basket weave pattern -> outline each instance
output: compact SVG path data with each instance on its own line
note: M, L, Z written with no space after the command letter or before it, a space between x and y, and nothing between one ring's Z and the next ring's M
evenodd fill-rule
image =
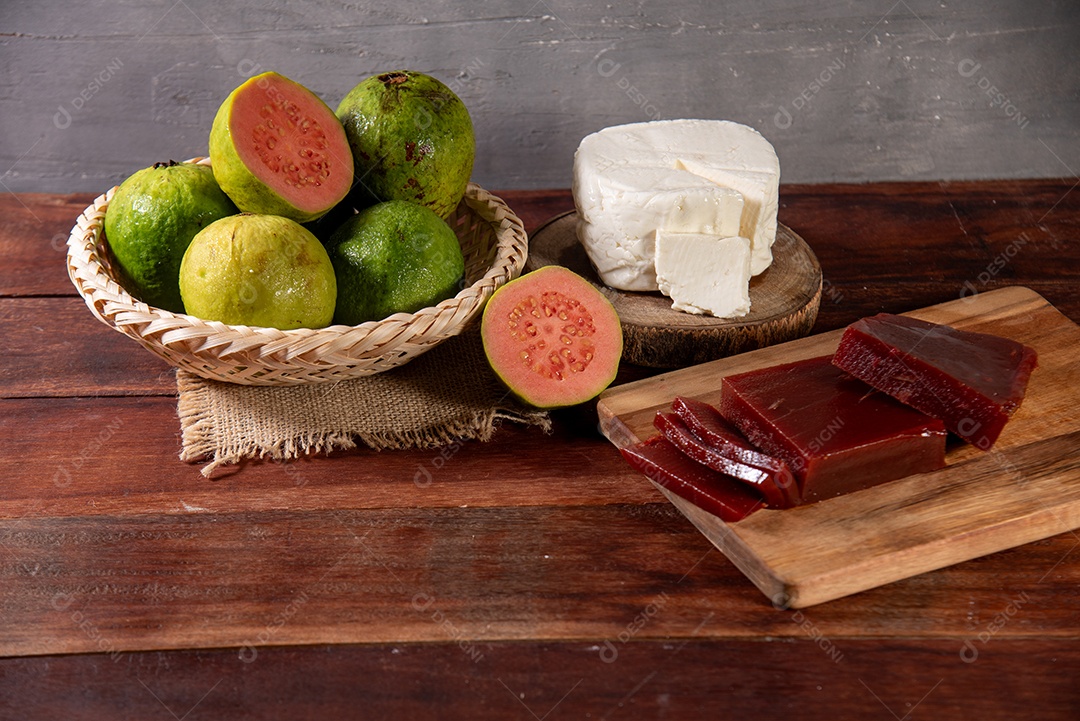
M470 182L463 200L448 221L463 247L466 286L454 297L411 314L401 313L355 326L337 325L319 329L276 330L271 328L231 325L168 312L134 299L118 282L105 245L103 226L107 206L116 188L98 197L79 217L68 239L67 263L70 278L94 316L172 364L206 378L248 385L288 385L337 381L373 374L399 366L448 338L460 333L496 289L521 273L527 254L527 239L522 222L502 200Z

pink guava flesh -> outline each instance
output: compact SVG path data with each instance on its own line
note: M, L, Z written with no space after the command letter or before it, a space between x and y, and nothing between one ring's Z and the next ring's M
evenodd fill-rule
M304 212L321 213L345 196L352 184L353 162L343 127L331 110L303 87L284 78L264 76L234 98L229 118L229 127L236 151L248 170L289 204Z
M604 296L583 278L560 266L548 266L523 276L499 289L489 301L484 313L482 331L485 351L492 367L505 384L525 402L544 409L577 404L593 398L609 385L615 377L622 349L621 325L614 309Z

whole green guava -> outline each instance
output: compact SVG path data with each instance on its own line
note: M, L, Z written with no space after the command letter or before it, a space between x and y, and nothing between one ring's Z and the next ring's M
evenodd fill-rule
M151 306L178 313L185 312L178 281L181 262L188 245L197 233L216 220L238 213L238 209L220 188L209 166L169 161L136 172L121 184L106 207L105 235L124 287L135 297Z
M269 327L286 330L304 327L317 328L328 326L333 317L337 291L334 270L325 248L317 238L296 222L280 216L244 213L219 220L196 235L185 254L180 270L180 290L188 313L206 320L216 320L227 324Z
M450 215L463 197L473 167L475 144L472 122L467 109L458 96L442 82L426 74L406 70L385 73L367 78L352 89L338 105L337 114L345 129L354 160L354 185L359 204L395 200L407 200L426 206L444 219Z
M412 313L457 294L464 271L464 261L459 242L453 230L434 211L414 203L399 200L385 202L369 207L345 222L331 237L327 246L337 276L338 294L335 322L350 325L382 319L395 313Z

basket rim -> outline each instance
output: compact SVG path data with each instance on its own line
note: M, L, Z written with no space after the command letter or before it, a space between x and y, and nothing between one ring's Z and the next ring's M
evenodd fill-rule
M319 328L276 329L271 327L230 324L166 310L138 300L107 272L97 253L95 240L104 229L104 213L118 186L114 186L97 197L80 215L68 238L67 257L69 276L80 295L100 318L93 305L92 290L107 297L110 315L131 311L181 323L180 327L202 327L220 332L250 332L265 336L261 342L249 344L249 350L268 343L305 339L317 334L328 337L354 336L353 340L358 341L377 329L389 326L405 326L453 312L467 302L475 302L494 291L488 287L494 282L496 286L513 279L523 268L527 253L527 238L522 221L501 199L470 180L462 201L483 220L490 223L496 236L496 256L483 275L451 297L411 313L399 313L356 325L334 324ZM196 157L183 162L210 165L208 158ZM75 273L79 267L85 268L90 273ZM115 328L115 322L101 318ZM486 207L491 213L481 213Z

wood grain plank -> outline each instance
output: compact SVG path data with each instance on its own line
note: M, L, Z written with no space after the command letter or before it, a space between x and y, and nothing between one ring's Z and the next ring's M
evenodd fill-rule
M571 192L567 189L549 189L545 190L510 190L492 191L498 196L502 198L520 217L527 233L531 237L534 231L553 217L574 209L574 202Z
M884 687L873 689L903 715L912 683L946 681L918 707L934 716L1014 717L1038 707L1042 718L1073 718L1079 706L1072 677L1080 611L1080 547L1067 533L801 611L778 611L651 486L624 466L595 432L596 416L589 408L557 413L554 439L507 425L490 444L465 445L446 460L436 452L349 453L290 464L254 463L212 483L176 459L180 441L171 397L90 398L105 394L171 394L175 389L146 352L95 321L76 298L50 239L66 230L92 196L0 196L8 222L0 231L0 310L15 296L66 296L71 305L43 305L0 329L21 358L7 357L40 386L28 393L12 377L8 392L36 397L0 401L0 438L6 476L0 496L0 605L6 611L0 630L43 623L39 638L21 638L34 654L50 647L85 650L87 655L0 660L0 687L28 689L26 695L0 694L0 716L87 717L165 714L139 679L182 713L221 678L216 659L242 670L207 696L205 712L228 717L322 716L365 703L379 709L413 709L412 718L469 708L471 717L530 716L498 680L541 679L525 698L543 715L579 678L577 668L621 669L625 676L569 695L560 710L607 713L643 680L647 683L626 702L645 717L709 709L748 717L786 708L774 689L781 678L794 684L802 718L888 714L858 681L859 669L874 668ZM817 328L828 331L878 310L900 311L953 298L1025 231L1033 239L978 291L1021 280L1074 319L1080 319L1079 201L1070 181L783 186L781 219L813 242L828 281ZM436 602L422 614L369 553L354 554L319 583L318 574L355 543L337 521L343 513L346 528L373 530L365 540L406 583L424 583ZM246 634L259 642L258 664L239 664L236 649L110 654L112 640L146 648ZM565 191L502 193L531 228L573 205ZM484 678L462 671L462 641L497 659ZM276 631L296 589L315 589L285 622L310 613L293 636ZM33 357L35 326L79 340L49 345L62 355ZM665 605L624 645L618 639L658 597ZM332 645L265 648L258 636L270 629L267 644L289 644L306 635ZM617 645L619 662L608 666L598 659L604 639ZM855 664L834 665L820 639L826 638ZM975 665L958 661L958 650L970 640L980 655ZM626 366L619 381L650 377L653 371ZM382 633L388 644L338 645ZM434 474L423 489L413 481L422 464ZM822 703L817 685L836 694L836 709ZM585 655L573 662L560 649Z
M790 511L763 511L729 525L664 491L666 495L774 601L783 606L804 607L981 555L1080 527L1080 367L1075 362L1075 349L1080 346L1080 328L1027 288L1012 287L916 311L911 315L965 329L999 334L1036 348L1040 366L1030 381L1024 401L989 455L968 446L958 446L947 454L947 468ZM606 391L599 403L602 428L619 447L655 434L650 421L657 410L668 406L675 395L688 395L717 404L723 375L832 353L843 331L838 331L687 369Z
M376 452L365 448L281 463L268 460L247 462L209 480L200 476L199 465L179 462L180 441L175 398L117 398L21 399L0 401L0 454L5 462L4 482L0 488L0 518L59 516L219 513L282 509L305 510L328 509L548 505L582 505L657 502L661 497L626 466L598 431L594 417L588 426L577 425L569 413L562 413L552 435L506 423L488 443L470 442L442 448Z
M1077 539L1066 535L803 611L776 611L671 505L663 503L580 507L430 508L323 511L273 511L205 514L28 518L0 521L0 603L6 612L0 630L0 656L280 645L339 644L573 640L612 641L646 640L803 638L808 632L803 620L841 648L847 638L951 638L958 650L963 641L986 631L1012 604L1017 621L994 629L993 637L1080 639L1074 620L1080 611L1080 555L1073 557Z
M0 397L12 398L23 397L133 395L176 395L175 371L166 362L97 320L78 297L57 298L0 298L0 333L4 338L5 361L0 367Z
M236 650L60 656L0 660L0 714L6 718L37 719L162 718L227 718L237 721L272 718L307 719L352 718L361 707L365 718L461 719L610 718L659 719L682 718L764 719L796 717L806 721L904 718L1011 720L1036 714L1040 721L1072 721L1080 710L1080 652L1075 642L998 638L982 647L973 663L963 663L953 640L850 640L831 646L830 640L787 639L743 640L634 641L621 646L612 663L601 662L596 643L575 641L529 645L514 643L330 646L265 648L245 664Z
M1018 283L1037 290L1071 318L1080 319L1080 305L1074 289L1080 284L1080 195L1071 191L1075 180L1061 181L1033 181L843 184L826 186L784 184L781 191L779 219L804 237L818 256L824 275L823 297L816 331L830 330L876 312L902 312Z
M990 553L1062 533L1080 542L1073 529L1080 528L1080 432L1020 447L1007 454L975 458L947 469L884 485L874 493L849 494L835 504L811 506L790 515L763 512L735 529L718 530L711 516L679 498L665 494L690 520L731 558L777 606L803 608Z
M881 312L902 313L970 296L961 295L965 291L964 280L953 280L942 282L897 280L893 282L873 282L827 286L812 335L841 328L860 318ZM1049 281L1025 280L1023 285L1040 294L1065 315L1075 321L1080 320L1080 295L1075 291L1080 284L1080 278L1074 281L1066 280ZM992 282L979 292L985 293L1012 286L1005 282ZM835 300L836 293L841 293L841 300ZM829 297L830 291L835 295L832 301Z
M0 365L0 397L72 397L142 395L173 395L176 391L172 368L133 342L97 321L77 298L19 298L0 300L0 332L5 336L6 362ZM845 289L844 303L836 304L824 297L814 333L841 327L861 317L878 312L905 312L924 299L929 304L956 298L960 285L954 286L954 293L939 283L896 283L885 288L856 291ZM1075 293L1073 284L1045 283L1031 286L1074 318L1080 318L1080 294ZM658 375L658 370L623 364L615 385Z
M780 218L809 239L825 270L825 287L815 332L834 329L877 311L900 312L995 288L1019 278L1073 318L1080 318L1080 219L1080 193L1068 193L1072 183L1042 180L950 183L883 183L871 185L784 185ZM0 392L7 396L156 393L172 393L172 383L154 357L99 324L79 304L8 305L7 298L0 298L0 328L15 352L0 370ZM62 235L91 196L7 195L0 195L0 209L13 221L0 229L0 247L8 260L0 269L0 295L74 295L74 291L63 270L62 245L49 231ZM500 192L522 214L529 230L574 205L569 190ZM630 367L619 379L647 377L653 373ZM846 228L874 228L873 235L837 231ZM908 272L917 267L927 278L921 281ZM21 377L32 379L32 384L18 385ZM49 352L36 352L43 342Z
M35 193L0 193L0 216L5 220L0 227L0 256L5 260L0 266L0 297L15 296L74 295L76 291L68 278L65 262L67 238L78 216L97 194L54 195Z

